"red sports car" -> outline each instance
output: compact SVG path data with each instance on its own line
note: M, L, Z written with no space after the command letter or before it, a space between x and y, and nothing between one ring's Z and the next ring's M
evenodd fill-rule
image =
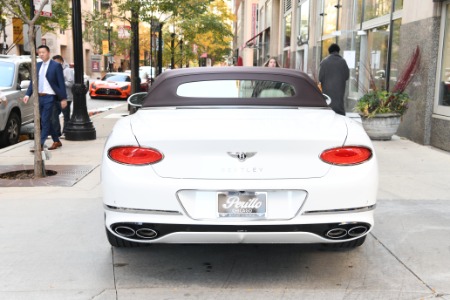
M89 94L92 99L97 98L107 98L122 99L126 100L130 96L131 92L131 78L129 74L120 72L116 73L107 73L101 80L97 80L91 83L89 90Z

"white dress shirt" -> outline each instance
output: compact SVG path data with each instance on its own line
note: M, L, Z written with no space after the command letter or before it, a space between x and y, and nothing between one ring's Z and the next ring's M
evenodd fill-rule
M39 74L39 79L37 80L43 80L44 85L43 86L43 91L39 90L39 93L44 93L54 95L56 94L50 85L46 77L46 73L50 62L48 61L42 63Z

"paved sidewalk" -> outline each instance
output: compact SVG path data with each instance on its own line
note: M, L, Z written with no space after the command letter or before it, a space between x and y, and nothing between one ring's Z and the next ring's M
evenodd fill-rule
M373 299L416 299L431 298L450 299L450 153L394 136L392 141L374 142L380 170L380 180L375 228L364 246L351 252L340 254L321 252L313 249L289 245L275 246L164 246L147 249L111 249L104 234L100 181L100 165L103 146L115 122L127 114L127 104L91 117L98 137L92 141L63 141L63 147L52 152L52 159L46 163L48 170L52 165L65 166L91 166L90 172L81 176L73 186L0 187L0 295L0 299L228 299L231 294L246 299ZM33 165L33 155L28 151L34 141L26 141L0 150L0 166ZM204 275L196 266L205 268L205 261L214 264ZM245 267L251 258L252 266Z

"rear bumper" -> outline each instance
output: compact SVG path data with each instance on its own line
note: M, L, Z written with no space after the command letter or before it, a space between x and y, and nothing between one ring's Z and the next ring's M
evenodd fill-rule
M125 212L112 206L105 206L105 224L108 231L121 238L130 241L149 244L154 243L334 243L350 241L368 234L373 226L373 212L374 206L367 210L359 213L342 214L302 215L292 220L284 221L270 221L264 220L241 222L243 221L226 221L222 220L202 222L192 220L176 212Z

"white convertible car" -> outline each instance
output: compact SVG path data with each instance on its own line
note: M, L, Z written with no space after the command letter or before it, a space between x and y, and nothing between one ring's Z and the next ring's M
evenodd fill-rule
M102 178L106 233L111 246L131 247L154 243L318 243L347 248L352 248L362 245L373 226L378 180L377 162L371 142L360 124L346 117L334 113L327 105L327 99L307 75L298 71L279 68L239 67L221 68L193 68L168 71L159 76L148 93L138 93L129 98L130 104L141 107L136 113L118 121L105 145L102 166Z

